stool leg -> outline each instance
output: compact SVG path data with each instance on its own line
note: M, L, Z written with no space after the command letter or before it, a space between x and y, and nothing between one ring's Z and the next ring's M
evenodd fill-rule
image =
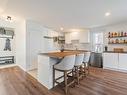
M89 76L89 64L87 63L88 74Z
M74 77L74 69L72 69L72 77Z
M55 69L53 65L53 87L55 87Z
M86 63L84 63L84 75L86 78Z
M67 95L68 88L67 83L67 71L64 71L64 80L65 84L64 82L65 86L65 94Z
M79 68L78 66L77 70L78 82L79 85Z
M79 67L76 67L76 72L77 84L79 84L79 69L78 71Z
M84 67L80 66L81 73L81 77L83 80L84 71L83 73L83 68Z

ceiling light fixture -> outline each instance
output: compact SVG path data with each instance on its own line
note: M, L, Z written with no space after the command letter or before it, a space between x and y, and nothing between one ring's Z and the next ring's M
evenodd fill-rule
M12 20L11 16L7 16L7 20L10 21Z
M112 14L110 12L106 12L105 15L106 16L110 16Z

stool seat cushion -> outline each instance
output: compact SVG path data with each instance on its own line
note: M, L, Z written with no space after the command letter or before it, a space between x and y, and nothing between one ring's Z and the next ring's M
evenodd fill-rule
M73 66L78 66L82 65L84 56L84 54L77 54L75 60L75 65Z
M83 63L84 61L84 63L88 63L90 58L90 54L92 54L90 52L86 52L84 55Z
M75 55L69 55L71 56L67 56L62 59L61 62L55 65L54 66L55 69L62 70L69 70L73 69L75 62Z

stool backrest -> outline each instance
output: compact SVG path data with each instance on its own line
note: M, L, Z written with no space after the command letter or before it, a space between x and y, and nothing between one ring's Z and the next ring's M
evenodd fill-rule
M83 63L84 55L85 54L77 54L75 60L75 66L79 66Z
M89 61L91 52L85 52L84 57L84 58L83 62L88 63Z
M62 67L60 68L63 68L63 70L70 70L74 67L75 61L75 55L72 55L64 57L60 63L57 65Z

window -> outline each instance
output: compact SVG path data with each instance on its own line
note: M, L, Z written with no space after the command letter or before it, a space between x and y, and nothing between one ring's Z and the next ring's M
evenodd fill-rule
M100 33L94 33L93 36L93 48L95 52L103 52L103 33L102 32Z

